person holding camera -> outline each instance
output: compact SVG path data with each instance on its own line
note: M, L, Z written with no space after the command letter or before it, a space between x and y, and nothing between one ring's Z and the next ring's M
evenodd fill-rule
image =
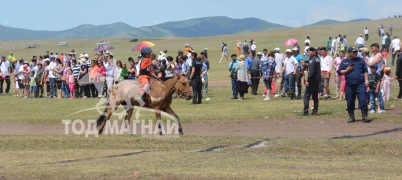
M231 82L232 88L232 93L233 97L230 99L238 99L237 97L238 93L236 87L236 83L237 75L235 71L235 69L238 63L237 56L236 54L232 54L231 57L232 58L232 62L229 63L229 69L228 69L230 73Z
M368 103L367 99L368 95L367 89L369 86L369 82L368 71L365 62L362 58L357 57L358 51L355 47L349 47L348 50L348 58L342 61L337 72L340 76L345 75L346 83L346 91L347 109L349 116L349 120L346 122L351 123L355 122L354 109L355 111L355 100L357 96L359 102L358 106L362 113L362 120L365 122L370 122L370 119L368 117Z

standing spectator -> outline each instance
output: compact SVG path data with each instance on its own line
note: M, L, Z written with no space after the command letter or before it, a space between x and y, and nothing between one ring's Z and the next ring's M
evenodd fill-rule
M282 88L283 78L279 79L281 76L282 69L283 67L284 56L281 52L280 54L280 48L278 47L277 46L274 50L275 54L274 55L276 64L275 71L276 75L275 81L277 81L279 85L278 84L278 92L275 96L275 97L279 97L280 92L279 91L283 89Z
M388 41L390 43L389 33L388 32L386 33L385 34L382 38L382 47L380 51L381 52L385 51L384 50L388 52L389 43L387 47L387 45Z
M75 98L78 98L79 96L79 87L78 83L80 68L81 68L79 64L78 66L76 59L73 59L72 61L71 70L73 71L75 87L75 95L74 93Z
M106 70L104 65L102 61L99 61L98 66L98 70L96 74L97 78L96 83L95 81L95 86L98 91L98 98L105 97L107 95L106 78ZM134 68L135 70L135 67Z
M370 109L371 109L370 113L375 113L377 108L376 107L375 108L376 104L375 102L377 98L379 93L382 93L380 92L381 76L376 73L377 69L377 65L374 64L369 67L371 71L371 74L369 74L369 89L368 87L370 98ZM378 111L376 112L381 113L385 111L379 108L381 107L378 107ZM384 108L383 106L382 108Z
M296 92L296 99L301 99L301 93L302 85L301 87L302 73L302 68L301 64L305 63L304 62L303 57L299 54L298 53L297 48L293 48L292 51L293 57L295 58L299 65L297 69L297 71L295 75L296 89L295 94Z
M331 99L330 95L329 84L331 75L332 65L333 65L332 61L332 57L328 55L325 47L320 47L319 50L322 57L320 64L321 66L321 84L323 87L323 91L325 99L326 100Z
M201 56L201 61L203 64L203 71L202 75L203 83L204 94L206 95L208 91L208 77L209 65L209 61L206 57L204 53L202 51Z
M356 39L355 44L356 48L358 48L358 49L365 46L364 43L365 45L365 40L363 38L361 34L360 34L358 38Z
M237 89L236 87L236 83L237 75L235 71L235 69L238 63L237 56L236 54L232 54L231 59L232 57L232 61L233 62L229 63L229 69L228 69L230 73L232 92L232 98L230 99L238 99L237 95L238 95Z
M391 34L392 36L393 29L394 27L392 23L389 25L390 36Z
M119 59L116 63L116 66L114 70L114 76L113 74L114 80L114 84L117 84L120 80L122 69L122 63Z
M88 85L89 77L87 76L88 72L88 68L89 69L85 58L81 58L82 63L80 67L78 82L80 82L80 87L79 96L83 98L88 98L90 96L89 93L89 89Z
M358 106L362 113L363 121L366 122L370 122L370 119L368 118L367 95L368 97L367 89L369 85L367 68L365 63L363 59L357 57L358 50L352 47L348 48L348 58L341 62L340 66L337 72L340 75L345 75L346 83L346 91L347 109L349 116L349 120L346 122L350 123L355 122L354 109L355 111L355 100L357 96L359 103Z
M237 48L237 53L240 54L241 52L241 46L242 42L241 44L240 40L237 40L236 46Z
M193 95L192 104L201 104L202 102L202 83L201 79L202 69L203 64L202 63L197 57L197 53L196 52L192 52L192 58L193 60L191 68L192 68L191 74L190 76L190 80L192 87Z
M50 60L46 58L44 61L44 74L42 80L42 84L46 85L46 91L47 93L45 97L48 98L52 97L50 95L50 89L49 74L49 68Z
M245 61L245 56L240 54L239 59L237 66L236 66L234 71L235 71L237 75L236 88L237 91L240 95L240 99L238 100L244 100L244 95L246 92L248 88L247 81L248 83L248 78L247 67Z
M249 46L247 42L245 41L247 40L244 40L243 47L243 53L244 55L248 55L249 51Z
M220 64L224 57L228 63L228 60L229 62L228 57L227 45L228 44L224 43L222 49L221 56L222 54L220 61L219 62Z
M345 77L343 76L341 76L337 73L335 73L335 77L336 91L336 99L340 100L344 99L345 81ZM333 65L336 70L337 72L341 63L345 58L345 51L340 51L339 54L339 56L335 58Z
M332 55L331 45L332 41L332 37L329 37L326 43L326 48L329 50L331 50L331 53L330 54ZM307 52L307 51L306 50L306 52Z
M346 51L348 47L347 36L345 35L344 34L343 39L344 51ZM328 49L327 48L327 50L328 50Z
M381 28L383 27L379 26L378 29L378 36L381 36Z
M369 31L367 27L363 30L365 36L365 40L366 42L369 38Z
M381 27L380 30L381 37L382 37L386 34L385 33L384 27Z
M97 76L97 74L99 70L99 68L98 64L96 60L92 60L91 63L91 67L89 69L89 83L88 85L91 92L91 93L92 98L96 98L100 95L99 94L98 90L95 85L98 83L99 79Z
M384 71L384 76L382 80L382 91L383 95L381 96L385 99L383 100L389 101L391 92L391 85L392 77L391 72L389 68L385 68Z
M64 98L69 98L70 96L69 88L68 83L68 72L71 68L71 63L67 62L65 62L65 64L63 68L63 72L61 80L62 80L62 90L64 94Z
M181 74L182 70L183 62L182 54L181 56L177 56L176 59L176 66L175 68L176 74Z
M305 61L308 65L308 75L306 83L305 81L306 90L305 88L304 101L304 108L303 115L306 116L308 115L308 110L309 106L310 96L312 97L314 103L312 115L317 115L319 102L318 96L319 90L319 86L321 79L321 68L320 61L316 54L316 50L314 47L310 47L307 52L309 57L309 61Z
M9 61L6 61L6 57L4 56L1 57L0 66L0 95L2 95L3 91L3 83L5 80L6 84L6 88L5 93L8 94L9 94L11 84L10 82L10 78L11 66Z
M63 73L63 65L60 59L58 58L56 58L56 65L55 69L54 69L56 73L55 72L56 82L56 88L57 88L56 90L57 98L59 98L59 100L62 96L62 92L61 88L62 86L62 82L61 78Z
M331 44L331 54L332 56L336 56L336 36L334 36L334 37Z
M207 60L208 58L208 48L204 48L203 55L204 55Z
M51 61L48 67L49 69L49 73L48 78L49 76L50 90L50 98L56 98L56 91L57 93L56 85L57 81L56 74L57 74L55 70L56 66L57 66L55 58L52 57L50 60Z
M252 55L252 59L254 59L256 56L256 48L257 50L256 44L253 40L252 43L250 46L251 51Z
M384 67L384 60L383 56L379 51L379 45L376 43L375 43L370 46L371 47L371 51L373 55L366 62L366 63L368 70L368 74L370 75L372 74L372 70L371 66L375 65L376 71L375 73L380 77L380 81L382 79L382 75ZM369 96L374 95L378 95L374 98L377 98L381 109L377 112L380 113L385 112L384 104L381 89L380 91L379 89L380 93L373 93ZM371 104L371 107L373 107L373 104ZM371 101L372 103L374 102L372 101Z
M30 81L29 85L28 98L32 98L34 97L37 90L37 86L35 78L35 72L33 71L30 72L29 81Z
M136 72L135 63L132 57L129 57L128 59L129 65L127 75L127 79L134 80L136 76Z
M289 96L292 101L295 97L295 75L297 72L298 67L299 65L296 59L292 56L291 57L292 50L288 49L286 51L286 57L284 61L284 66L281 74L283 74L284 78L284 85L283 83L284 88L282 91L282 97L286 97L285 94L288 88L289 90Z
M74 75L72 69L69 69L67 75L67 82L70 94L70 97L71 99L75 97L75 88L76 90L75 85L75 80Z
M10 54L7 58L7 59L9 62L11 67L11 71L17 67L15 67L16 59L16 58L13 52L10 52Z
M394 49L398 47L400 48L402 45L401 40L396 37L398 36L394 36L394 38L391 42L390 46L389 47L390 52L388 53L392 53L392 59L391 63L393 67L394 65L394 61L396 56L394 52L395 52Z
M304 44L308 43L311 44L310 37L311 36L307 36L305 42L304 40Z
M37 90L35 96L37 98L41 98L43 97L44 89L44 85L43 87L44 82L43 81L44 72L43 65L41 64L36 65L38 66L36 77Z
M258 52L257 55L257 57L252 59L252 61L250 65L250 70L251 82L252 88L251 86L252 91L252 95L257 95L258 89L259 84L261 76L260 66L261 62L261 59L263 55L261 52Z
M267 89L266 98L263 100L271 100L272 96L272 82L275 77L276 74L275 73L276 63L274 57L274 52L271 52L268 56L268 60L261 63L262 76L265 87Z
M107 97L111 91L113 83L114 67L114 63L113 55L108 55L105 59L104 65L106 70L106 85L107 91L105 97ZM139 67L140 67L142 61L142 60L138 63ZM136 71L138 72L140 71L140 68ZM139 72L139 77L140 77L140 73ZM149 61L151 60L149 59L148 59ZM145 85L145 82L144 83Z

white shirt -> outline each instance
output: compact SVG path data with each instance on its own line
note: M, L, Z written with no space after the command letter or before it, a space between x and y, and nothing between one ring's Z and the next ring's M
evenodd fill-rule
M364 34L368 34L368 29L364 29Z
M332 42L331 47L334 48L335 48L336 44L336 39L333 39Z
M321 71L324 71L331 72L332 68L332 57L328 55L324 58L325 57L320 57L321 61Z
M261 58L261 61L267 61L268 59L268 54L265 55L264 53Z
M386 43L387 35L384 35L382 39L382 45L385 45Z
M10 67L10 65L9 61L1 61L0 59L1 63L0 61L1 65L1 70L2 74L7 75L5 76L9 76L9 71L8 71Z
M400 47L400 43L401 43L400 39L396 38L397 39L393 39L391 42L391 46L392 48L399 47Z
M306 43L304 44L309 43L310 46L311 44L311 43L309 39L307 39L303 42Z
M307 55L307 51L310 47L311 46L306 46L303 52L303 55Z
M22 73L18 74L18 79L21 80L22 80L24 76L23 71L23 66L22 64L19 68L19 71L17 71Z
M277 65L276 64L275 71L277 73L281 73L283 65L284 58L283 54L277 53L275 53L275 61Z
M285 70L285 75L287 75L291 73L295 72L295 68L298 63L296 59L292 56L290 58L286 57L284 62Z
M251 50L255 51L256 49L256 45L254 44L251 45Z
M365 43L363 38L362 37L358 37L356 40L355 45L364 45L364 43Z
M53 74L53 72L57 64L55 63L57 62L52 61L51 63L50 61L49 68L49 78L56 78Z

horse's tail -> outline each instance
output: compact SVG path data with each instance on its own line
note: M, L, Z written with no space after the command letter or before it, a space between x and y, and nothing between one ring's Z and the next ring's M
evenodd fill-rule
M97 127L99 128L106 120L106 115L109 108L109 104L108 103L105 109L99 117L98 116L97 123Z

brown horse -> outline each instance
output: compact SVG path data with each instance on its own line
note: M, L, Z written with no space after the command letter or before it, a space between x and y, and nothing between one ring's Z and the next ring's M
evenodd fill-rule
M125 122L127 127L130 122L130 120L135 106L143 107L153 109L155 110L156 119L159 126L159 130L161 130L161 110L171 115L176 118L179 128L179 132L182 136L183 132L179 119L179 118L175 113L170 106L172 101L172 96L175 91L178 95L178 96L182 98L191 99L191 90L189 85L189 81L182 75L177 75L174 77L163 81L156 77L152 77L152 87L150 92L146 92L142 97L139 92L140 83L134 81L126 80L119 83L113 87L108 102L107 107L97 120L98 133L101 134L102 133L107 121L115 110L117 109L119 105L123 105L126 111Z

